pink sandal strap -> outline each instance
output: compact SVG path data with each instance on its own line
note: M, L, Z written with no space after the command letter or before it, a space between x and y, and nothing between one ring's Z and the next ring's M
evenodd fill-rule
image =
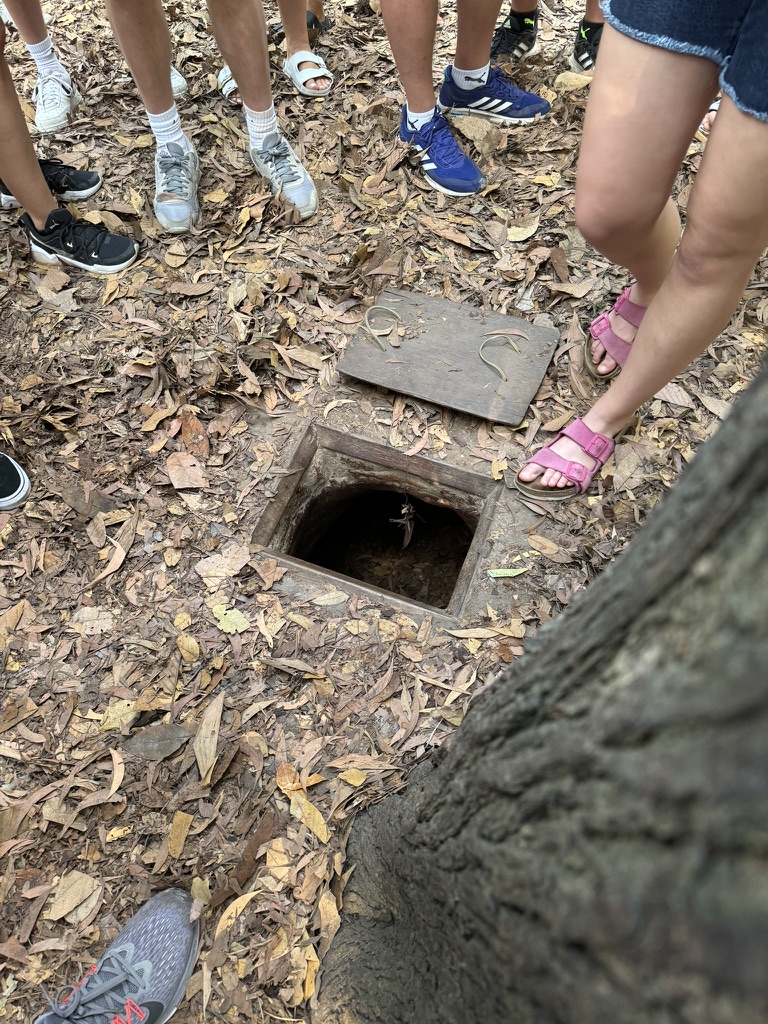
M613 330L607 313L603 313L591 323L589 329L591 336L601 344L607 354L613 358L618 365L623 367L628 357L632 344L619 337Z
M648 307L641 306L630 300L629 295L632 287L628 287L621 294L614 304L613 311L623 319L628 322L638 329L646 312Z
M632 342L626 341L618 336L611 327L608 313L603 313L593 320L589 329L591 336L601 344L606 352L618 365L623 367L628 357ZM636 328L640 326L647 308L630 301L629 295L631 288L629 287L622 292L612 308L612 311Z
M533 455L527 459L525 465L532 464L548 469L552 469L564 476L573 484L577 493L582 494L586 491L597 473L607 461L615 447L614 439L590 430L581 419L576 419ZM568 460L552 450L552 446L563 436L575 441L594 462L594 466L590 468L579 463Z

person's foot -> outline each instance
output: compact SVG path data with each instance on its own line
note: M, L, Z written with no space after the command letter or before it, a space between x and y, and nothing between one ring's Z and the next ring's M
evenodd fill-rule
M431 187L445 194L458 197L475 194L483 189L487 183L486 178L459 146L444 115L436 107L432 120L424 127L416 129L409 123L407 106L403 105L399 138L408 144L418 154L425 179Z
M305 78L303 73L299 79L305 90L318 93L325 96L333 85L333 78L330 74L325 63L321 58L316 58L313 54L313 61L303 60L295 64L296 71L305 73L311 71L317 72L312 78ZM309 52L302 48L288 52L286 64L290 65L293 54ZM298 84L291 73L286 72L295 84Z
M52 998L45 992L50 1008L37 1018L35 1024L105 1024L128 1021L163 1024L169 1020L184 997L186 984L193 971L198 952L199 924L189 920L193 903L190 896L178 889L168 889L150 898L129 921L95 966L90 969L79 983L65 986Z
M457 116L470 115L484 117L499 125L514 125L532 123L550 111L549 102L535 94L528 93L518 88L497 68L491 68L486 83L472 89L463 89L456 84L452 76L452 66L444 71L444 79L439 95L439 104L442 112Z
M492 60L520 60L528 56L532 56L538 52L538 8L533 11L524 13L516 13L511 10L505 20L495 29L492 41L491 56Z
M541 449L528 459L517 475L516 484L523 493L546 500L556 500L584 493L614 450L615 444L628 428L604 422L592 410L585 418L573 421Z
M51 211L43 229L37 228L29 215L25 213L18 221L28 237L33 258L38 262L48 264L60 262L97 274L111 274L124 270L134 262L138 253L138 242L126 236L109 232L103 227L84 220L75 219L66 208Z
M30 493L31 485L27 475L19 464L12 457L0 452L0 513L12 510L24 503Z
M301 219L306 219L316 212L318 205L317 193L313 181L284 136L277 132L272 132L267 135L261 148L250 147L251 159L256 169L269 182L272 192L276 194L281 192L287 202L294 206L299 212Z
M188 83L184 76L173 64L170 68L170 75L172 91L174 100L179 100L188 94Z
M194 148L187 149L176 143L158 146L155 161L155 172L156 186L153 206L155 217L164 229L171 233L183 233L191 229L201 218L197 194L200 175L199 161Z
M578 73L591 73L594 69L602 33L602 24L587 23L583 19L577 30L573 52L570 59L570 65L572 70Z
M646 307L632 299L637 286L632 284L619 298L610 310L596 318L590 326L589 353L596 376L608 379L622 366L606 349L600 338L602 332L599 325L607 320L610 330L624 343L631 345L635 338Z
M83 200L95 194L102 185L102 176L96 171L81 171L65 164L59 159L40 159L39 164L47 185L55 197L66 202ZM4 209L18 208L20 204L4 183L0 179L0 206Z
M75 111L82 100L82 96L72 82L68 74L55 73L48 75L39 76L32 94L32 100L36 107L35 116L35 125L41 133L55 132L67 126L73 119Z

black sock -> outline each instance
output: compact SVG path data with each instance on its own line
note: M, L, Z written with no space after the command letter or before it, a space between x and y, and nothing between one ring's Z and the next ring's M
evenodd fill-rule
M579 26L583 33L583 38L588 38L592 35L598 33L603 28L604 22L590 22L583 18Z
M511 7L507 19L510 27L516 27L517 31L522 32L526 30L531 30L536 31L538 18L538 6L532 10L525 12L515 12Z

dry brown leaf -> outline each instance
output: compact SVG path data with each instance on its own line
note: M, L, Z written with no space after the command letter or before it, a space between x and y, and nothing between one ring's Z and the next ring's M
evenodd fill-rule
M559 545L547 538L532 533L528 538L529 545L535 550L542 554L547 555L556 554L559 550Z
M52 903L45 916L52 921L57 921L65 917L69 914L85 900L101 888L100 882L80 871L73 870L62 876L57 885Z
M166 460L166 470L172 485L178 490L203 488L209 484L203 468L199 461L191 454L187 452L172 452Z
M290 806L291 814L306 825L322 843L327 843L329 838L329 831L321 812L303 793L298 791L292 793L290 799Z
M176 811L173 816L171 826L168 837L168 853L171 858L178 859L182 854L188 833L194 819L193 815L180 811Z
M210 453L210 444L204 427L192 409L188 406L184 406L180 411L181 429L182 441L188 453L205 462L208 458Z
M196 564L195 569L210 590L214 591L218 589L223 582L236 576L248 562L250 558L250 550L248 546L233 542L224 546L221 552L203 559Z
M219 694L206 709L201 718L193 743L195 753L202 784L209 785L216 761L216 752L224 700L224 694Z

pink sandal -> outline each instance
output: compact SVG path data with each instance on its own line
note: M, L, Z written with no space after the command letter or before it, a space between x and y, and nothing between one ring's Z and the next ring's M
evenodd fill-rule
M524 465L532 464L548 469L553 469L572 481L572 485L564 488L544 486L536 480L530 482L521 480L519 474L515 478L515 485L522 493L539 500L552 501L562 501L584 493L588 488L597 473L607 461L614 450L616 441L624 435L630 424L617 434L615 439L590 430L580 418L568 425L531 457L527 459ZM595 463L592 469L577 462L570 461L550 449L562 437L567 437L576 442Z
M614 378L620 371L626 361L632 343L624 340L617 335L611 327L608 313L603 313L590 323L589 336L585 341L584 355L586 368L593 378L604 381ZM611 310L634 327L639 327L647 308L633 302L629 299L630 287L619 296ZM591 349L592 339L598 340L607 354L615 360L618 365L609 373L604 374L598 373L598 365L592 360Z

